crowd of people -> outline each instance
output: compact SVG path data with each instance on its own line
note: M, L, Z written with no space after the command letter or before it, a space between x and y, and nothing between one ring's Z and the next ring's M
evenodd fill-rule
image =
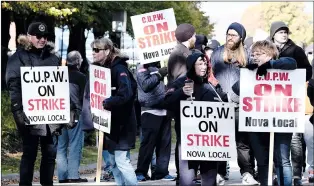
M197 101L222 102L230 102L235 104L235 131L238 167L239 166L243 185L268 185L269 132L239 132L239 121L240 69L256 70L257 75L264 76L268 69L280 69L285 70L306 69L307 93L309 99L307 108L304 133L275 133L273 183L280 185L302 185L302 176L306 166L306 158L309 165L308 181L314 184L313 135L313 110L314 102L313 51L306 51L289 39L289 28L282 20L271 24L269 37L261 41L247 41L245 27L239 23L234 22L226 29L226 43L222 45L216 40L208 40L206 36L197 34L193 25L185 23L178 26L175 31L177 44L171 53L166 67L161 67L161 61L138 64L135 75L130 72L127 62L128 58L114 44L108 37L97 38L91 44L94 65L110 69L112 90L110 97L103 100L103 108L111 112L111 127L110 134L105 134L104 139L103 157L105 164L103 180L114 180L117 185L135 185L146 180L176 180L178 185L224 185L229 178L229 162L181 160L181 140L180 101L190 99ZM68 54L65 64L68 66L70 90L71 121L63 125L31 125L23 110L20 66L61 66L61 60L55 52L52 44L46 40L49 33L44 22L34 22L29 25L27 35L22 35L17 39L21 47L9 58L6 74L6 80L11 100L12 113L23 142L23 153L20 166L20 185L32 185L34 167L39 143L41 148L40 184L52 186L56 159L59 183L87 182L86 178L80 178L79 169L84 141L84 132L94 131L93 119L90 106L90 89L89 74L83 74L79 70L83 60L79 51L73 51ZM140 120L140 145L136 170L131 164L130 150L135 148L138 120ZM168 170L171 153L171 135L176 135L175 160L177 175L170 175ZM171 123L174 119L175 134L171 134ZM135 102L139 103L140 109L135 108ZM140 118L136 116L136 109L140 112Z

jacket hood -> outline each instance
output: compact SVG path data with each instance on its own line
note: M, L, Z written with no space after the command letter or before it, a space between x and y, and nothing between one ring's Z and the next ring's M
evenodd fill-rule
M128 67L128 65L126 61L130 59L129 58L125 56L120 56L122 57L116 56L111 65L111 67L113 67L119 64L123 65L127 67Z
M194 67L197 60L200 57L204 58L205 56L204 54L197 50L195 50L192 54L187 57L187 77L191 79L195 82L200 84L201 83L207 81L207 72L206 75L203 77L199 77L201 76L196 75L195 71L195 67Z
M28 39L26 35L21 34L17 39L18 44L20 44L20 47L24 49L25 50L29 51L31 50L33 45L32 44ZM48 41L45 47L49 52L53 54L57 54L57 51L55 51L55 44L53 42L49 41Z

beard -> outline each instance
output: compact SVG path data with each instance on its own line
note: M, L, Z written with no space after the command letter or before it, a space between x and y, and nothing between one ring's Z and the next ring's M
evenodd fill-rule
M240 40L237 42L231 41L233 40L228 40L227 44L226 45L227 48L231 50L235 50L239 47L241 40Z

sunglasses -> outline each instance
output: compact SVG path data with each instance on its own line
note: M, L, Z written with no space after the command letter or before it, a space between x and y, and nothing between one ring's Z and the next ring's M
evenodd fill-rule
M100 50L106 50L106 49L92 48L92 51L96 53L99 53Z
M46 35L36 35L36 37L39 41L41 38L47 39L49 37Z

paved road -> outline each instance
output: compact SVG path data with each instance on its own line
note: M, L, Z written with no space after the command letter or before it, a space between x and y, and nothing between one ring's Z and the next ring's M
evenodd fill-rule
M239 171L239 169L236 161L231 161L230 164L230 179L224 184L227 185L242 185L241 178ZM54 185L96 185L94 181L95 174L84 174L86 175L81 175L82 178L87 178L89 182L85 184L80 183L76 184L69 184L71 183L66 184L62 184L55 182ZM175 181L148 181L144 182L141 182L138 184L143 185L175 185ZM175 176L176 174L174 159L174 153L172 150L172 154L169 166L169 170L170 174ZM98 185L116 185L115 182L102 182L99 184L96 184ZM309 184L308 184L305 178L303 180L303 184L306 185L311 185ZM136 166L136 161L133 161L132 163L135 168ZM39 183L35 183L32 185L40 185ZM307 174L303 175L306 176L307 176Z

